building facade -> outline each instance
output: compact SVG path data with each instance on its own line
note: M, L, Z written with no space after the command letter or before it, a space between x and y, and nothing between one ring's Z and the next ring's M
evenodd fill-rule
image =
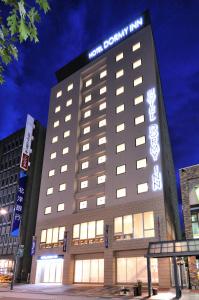
M22 155L25 144L27 147L27 135L26 133L27 127L20 130L0 141L0 272L3 277L1 281L8 279L13 273L14 265L16 270L15 279L26 281L31 268L31 255L32 237L34 233L36 222L36 218L39 195L42 163L44 147L45 133L45 129L36 121L34 121L33 133L29 140L31 151L30 157L26 156L26 159L22 161ZM31 120L35 119L29 116Z
M199 238L199 165L194 165L189 167L183 168L179 170L180 178L181 192L183 212L185 231L185 235L186 239ZM199 256L195 257L189 257L188 261L189 267L190 280L192 285L198 285L199 275Z
M120 283L132 283L138 280L147 281L146 260L145 255L150 241L173 239L180 234L177 204L176 186L167 126L151 27L147 16L145 14L110 37L89 52L84 54L57 72L58 84L52 88L49 112L36 230L37 242L36 253L33 259L31 281L38 283L46 282L79 283L95 283L109 285ZM152 272L153 282L163 287L170 286L170 264L168 259L153 259L152 264Z

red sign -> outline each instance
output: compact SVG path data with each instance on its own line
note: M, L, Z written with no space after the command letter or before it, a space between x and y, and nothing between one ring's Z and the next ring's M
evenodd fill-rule
M20 165L23 170L27 171L28 169L29 160L29 156L27 154L23 153L22 152L21 160L21 164Z

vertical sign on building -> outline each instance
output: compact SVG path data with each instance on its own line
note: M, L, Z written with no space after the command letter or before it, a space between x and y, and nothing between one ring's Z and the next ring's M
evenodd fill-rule
M108 236L109 232L109 226L110 225L106 224L104 230L105 231L104 234L104 240L105 248L108 248L109 246L109 240Z
M66 252L67 246L67 231L64 232L63 246L63 252Z
M161 190L162 188L162 177L159 166L157 162L159 158L160 153L159 132L159 127L157 123L156 124L157 116L157 106L156 104L157 98L155 86L147 91L147 95L146 100L149 105L148 113L149 117L149 123L150 121L149 130L150 150L150 154L153 160L154 164L152 178L152 190L154 191Z
M36 249L36 236L33 236L32 239L31 254L32 256L35 255Z
M25 131L23 144L22 151L21 159L20 164L20 168L26 171L28 170L30 154L31 152L31 145L33 133L34 127L34 118L28 114L27 117L26 126Z
M11 231L11 236L16 237L20 236L19 235L19 232L21 220L22 218L24 201L25 191L25 187L27 176L22 170L19 175L20 175L16 197L15 206L14 210L12 226Z

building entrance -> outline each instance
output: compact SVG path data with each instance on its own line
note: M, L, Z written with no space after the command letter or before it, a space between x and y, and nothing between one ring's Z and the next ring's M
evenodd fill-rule
M36 280L36 283L62 283L63 267L63 258L56 258L50 259L52 258L47 258L45 259L41 259L37 260Z

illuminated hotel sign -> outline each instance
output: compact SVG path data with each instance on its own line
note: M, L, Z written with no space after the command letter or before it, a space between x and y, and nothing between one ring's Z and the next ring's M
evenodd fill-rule
M159 133L159 127L157 123L155 122L157 118L157 107L156 103L157 97L155 88L152 88L147 91L147 95L146 100L149 105L148 113L150 122L149 129L150 150L150 154L155 164L153 168L152 181L152 190L154 191L161 190L162 188L162 177L159 166L157 163L160 154Z
M34 126L34 118L33 118L29 115L27 115L27 118L25 131L23 145L21 158L20 167L22 169L25 171L29 170L28 169L29 163L29 159L31 151L31 147L32 137Z
M142 16L131 23L105 40L99 45L88 53L88 57L90 60L101 54L109 48L120 41L126 38L126 37L134 32L140 28L144 25L144 17Z

